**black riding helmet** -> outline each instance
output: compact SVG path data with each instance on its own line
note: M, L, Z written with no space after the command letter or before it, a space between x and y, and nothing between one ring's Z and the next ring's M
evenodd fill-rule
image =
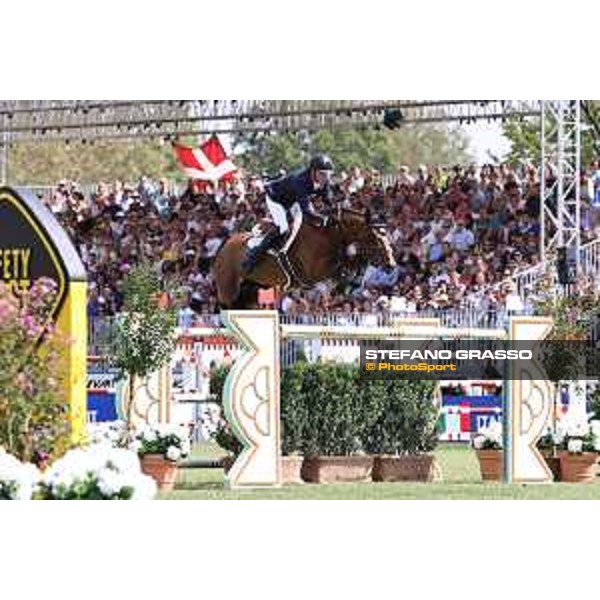
M310 166L310 170L325 171L333 171L334 167L333 163L329 156L322 154L318 154L311 159Z
M334 168L333 163L327 155L319 154L312 159L310 163L310 168L314 182L317 188L323 188L330 185Z

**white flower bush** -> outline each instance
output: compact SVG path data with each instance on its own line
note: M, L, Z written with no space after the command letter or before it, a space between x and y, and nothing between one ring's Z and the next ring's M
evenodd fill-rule
M63 457L55 462L44 475L42 485L44 498L62 500L66 499L89 500L144 500L153 498L157 491L155 481L141 472L139 458L135 453L127 449L114 448L107 441L71 450Z
M186 426L170 424L155 424L151 425L147 425L137 432L129 447L140 455L153 454L161 454L167 459L175 462L188 456L191 450L190 431Z
M556 437L560 445L570 453L596 452L600 451L600 421L594 421L588 422L586 417L571 417L567 416L557 423L556 430Z
M567 423L566 436L570 438L583 438L589 435L591 431L590 424L586 421L581 420L578 420Z
M473 438L472 443L474 449L479 450L498 450L503 448L503 440L502 423L499 421L494 421L487 427L480 429L477 435Z
M145 425L132 432L128 428L126 422L122 421L89 424L87 429L88 439L91 444L107 444L114 448L126 448L139 455L150 454L163 454L167 459L175 462L189 455L191 450L190 431L186 426L170 424L159 424Z
M12 455L7 453L0 449L0 500L31 500L37 489L37 486L40 480L40 473L34 465L20 462L17 458Z
M569 453L579 453L583 452L583 440L579 439L569 439L567 444L567 448Z
M168 447L166 454L166 458L172 461L176 461L180 459L182 454L181 449L176 446L173 445Z

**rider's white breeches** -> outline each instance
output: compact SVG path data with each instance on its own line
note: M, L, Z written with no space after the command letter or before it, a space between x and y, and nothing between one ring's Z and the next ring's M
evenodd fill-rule
M285 208L281 205L273 201L267 196L266 199L266 204L269 211L272 217L274 222L282 235L288 231L289 227Z

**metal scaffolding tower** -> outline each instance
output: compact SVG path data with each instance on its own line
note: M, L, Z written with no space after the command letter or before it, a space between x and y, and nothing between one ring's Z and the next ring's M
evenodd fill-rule
M542 102L541 113L541 224L540 247L542 262L552 259L560 247L566 249L566 254L574 269L579 273L581 236L580 225L581 211L580 207L581 195L580 177L581 145L581 105L579 101L571 100L549 100Z

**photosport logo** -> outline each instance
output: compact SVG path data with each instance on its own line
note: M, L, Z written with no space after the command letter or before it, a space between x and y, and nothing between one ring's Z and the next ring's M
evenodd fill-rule
M581 341L544 340L539 342L498 340L403 340L399 341L366 341L361 344L360 355L360 371L363 378L378 379L406 378L420 380L434 379L443 380L463 380L468 379L489 380L526 378L535 371L534 364L539 366L547 379L553 381L595 379L600 365L600 350L596 343Z

